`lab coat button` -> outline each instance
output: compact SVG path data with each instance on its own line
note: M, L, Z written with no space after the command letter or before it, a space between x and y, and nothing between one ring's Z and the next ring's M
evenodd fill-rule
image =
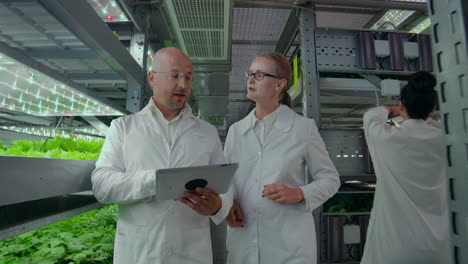
M172 251L169 250L168 252L168 256L171 256L172 255Z
M253 240L252 243L253 244L255 245L257 242L257 240Z
M263 152L258 152L259 157L262 153Z
M168 210L168 214L173 214L173 211L172 210Z

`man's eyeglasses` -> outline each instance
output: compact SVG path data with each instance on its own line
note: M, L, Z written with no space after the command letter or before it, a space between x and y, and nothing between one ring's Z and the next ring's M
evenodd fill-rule
M193 81L193 77L192 73L187 73L189 74L182 75L177 72L162 72L150 71L154 73L159 73L166 74L167 79L170 80L177 81L183 78L187 81L191 82Z
M259 81L263 80L266 76L274 78L281 79L281 78L274 75L258 71L256 72L252 72L249 71L245 72L245 77L248 79L253 77L255 80Z

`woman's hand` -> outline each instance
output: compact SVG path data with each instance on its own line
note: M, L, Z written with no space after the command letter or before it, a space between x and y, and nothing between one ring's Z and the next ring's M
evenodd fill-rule
M233 228L238 227L244 227L243 222L241 210L238 204L234 201L229 213L227 217L226 216L226 221L229 226Z
M278 183L273 184L265 185L262 193L262 197L266 197L271 200L277 203L292 204L298 203L304 201L303 191L299 188L290 188L285 185L286 184Z
M398 106L392 106L382 105L382 107L383 107L389 112L389 116L399 116L400 114L400 107Z

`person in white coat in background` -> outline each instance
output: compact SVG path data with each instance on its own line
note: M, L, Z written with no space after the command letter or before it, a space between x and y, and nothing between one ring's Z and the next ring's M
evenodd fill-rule
M416 72L409 80L407 85L401 90L399 106L381 106L370 109L364 115L364 127L365 135L374 166L377 179L374 202L369 224L362 264L406 264L414 264L418 263L431 264L452 264L449 236L447 189L447 178L444 166L444 157L442 135L439 122L428 118L429 114L435 109L436 103L435 78L428 72ZM388 116L398 116L399 114L404 120L401 125L396 126L387 124Z
M339 176L326 150L314 121L297 114L290 108L290 98L286 90L290 75L290 66L286 57L277 53L266 53L255 57L247 74L247 97L256 102L256 108L246 117L230 127L225 144L225 155L228 162L239 162L239 167L233 180L233 195L236 202L226 220L229 226L227 236L228 264L237 264L316 263L316 234L312 211L336 193L340 185ZM310 175L314 179L310 184L305 181ZM309 175L305 175L305 166L308 166Z
M155 54L151 71L148 74L148 80L153 89L154 94L145 108L138 113L118 118L111 123L102 151L92 175L93 191L98 201L102 203L114 203L120 205L115 239L114 264L175 264L212 263L212 253L209 217L216 223L223 222L233 203L206 189L198 188L196 193L188 195L178 201L167 200L163 201L155 200L155 171L159 169L224 163L224 157L217 130L214 126L193 116L191 108L186 103L191 91L193 66L189 57L176 48L162 48Z

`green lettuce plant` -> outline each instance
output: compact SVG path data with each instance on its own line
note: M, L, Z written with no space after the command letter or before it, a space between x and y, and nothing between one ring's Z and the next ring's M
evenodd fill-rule
M114 236L115 232L118 209L116 205L111 205L103 208L91 211L57 223L2 241L0 241L0 263L9 264L102 264L112 263Z

